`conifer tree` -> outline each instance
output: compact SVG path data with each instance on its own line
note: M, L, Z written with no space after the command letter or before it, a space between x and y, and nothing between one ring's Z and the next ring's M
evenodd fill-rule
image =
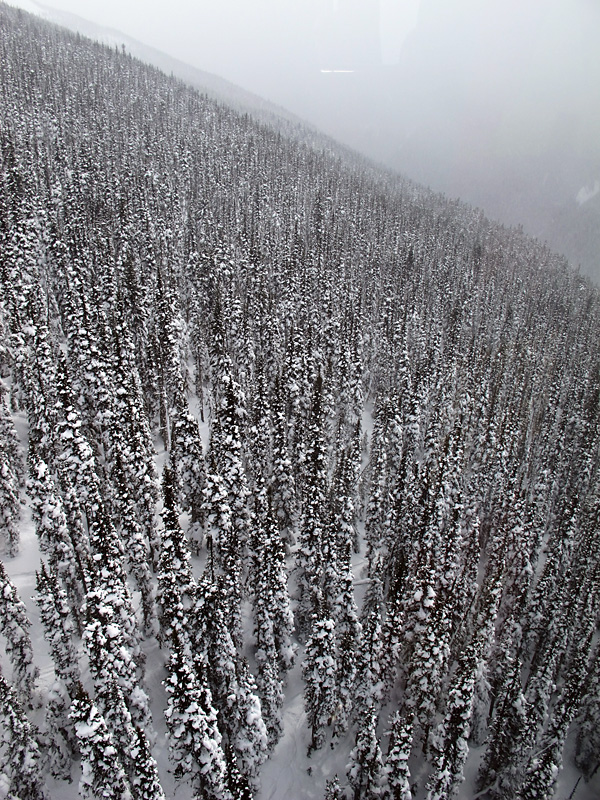
M188 777L197 792L208 800L231 800L231 795L225 786L226 774L225 756L221 746L222 738L217 725L217 712L213 705L212 695L202 675L199 679L182 650L177 646L172 649L168 664L165 685L169 698L165 713L169 735L169 753L175 767L174 773L177 780Z
M132 796L131 787L126 776L104 718L83 687L79 686L71 706L70 713L79 745L81 760L81 775L79 783L79 793L84 798L94 798L101 797L110 800L131 800Z
M127 493L126 507L129 514L135 514L145 541L150 549L153 566L157 564L160 545L157 529L155 508L158 495L158 487L155 463L155 454L143 397L140 379L133 353L134 346L128 329L122 323L116 325L114 333L114 367L118 389L114 406L114 430L111 435L115 454L110 457L110 469L115 467L118 452L124 481L123 488Z
M412 800L413 796L410 781L411 774L408 763L412 749L413 731L414 725L412 717L397 710L392 717L389 744L385 762L384 774L387 779L387 789L384 793L385 800Z
M90 671L100 694L107 683L115 681L122 691L135 723L146 730L150 723L149 699L143 686L139 660L135 662L139 652L137 640L131 628L135 625L130 599L126 591L115 562L107 559L103 565L96 563L93 584L86 597L86 624L83 637L84 646L88 654Z
M190 530L188 534L192 540L199 543L201 533L200 529L203 524L203 492L205 481L205 468L203 450L198 423L191 413L184 398L179 396L172 414L171 450L170 457L176 476L176 482L178 490L178 503L184 513L189 514L190 522Z
M357 541L354 500L357 488L360 428L357 424L351 446L342 450L332 488L332 510L325 577L325 592L328 597L335 624L338 705L335 716L334 735L340 735L346 731L353 702L356 676L356 653L360 648L361 627L358 618L358 612L354 596L354 581L351 563L352 550Z
M225 750L226 762L226 786L230 793L233 800L254 800L255 795L248 780L240 771L235 754L230 746L226 746Z
M116 683L110 681L102 685L97 697L97 705L103 716L115 747L118 760L122 765L130 786L133 800L164 800L164 793L160 785L156 762L151 753L148 739L142 729L134 725L123 695Z
M455 672L450 681L447 692L446 713L434 737L434 768L428 783L428 800L436 800L455 795L464 778L463 771L469 752L468 742L470 737L472 718L477 686L485 670L492 644L503 585L504 570L501 563L495 565L484 584L480 593L475 611L472 638L459 658Z
M272 469L269 481L269 487L273 509L284 541L290 546L295 543L294 531L296 522L296 492L293 467L288 450L288 423L285 412L284 402L279 395L280 391L276 389L277 393L273 415L273 442Z
M278 735L281 689L294 652L282 544L297 557L299 635L334 668L335 686L319 684L331 707L335 748L353 702L369 753L376 733L368 715L401 709L388 755L387 794L408 797L413 740L427 750L420 795L458 792L468 738L481 748L479 793L495 799L546 796L552 791L566 737L576 745L579 767L589 777L598 763L598 493L600 462L599 292L538 243L488 221L479 213L366 166L296 124L260 125L119 52L55 30L23 13L0 4L0 377L10 388L0 406L0 533L14 543L20 486L11 416L20 403L29 420L31 506L52 590L37 592L60 676L49 691L42 749L53 739L72 743L64 708L78 672L69 670L68 612L83 639L97 701L113 675L126 702L112 722L134 740L126 714L140 720L135 691L142 676L141 631L153 632L151 568L159 568L161 646L180 649L196 682L210 690L224 755L223 792L239 798L253 795L264 731L260 723L248 731L247 714L268 724L271 745ZM361 460L352 426L375 405L369 464L359 485L368 500L365 527L368 588L358 629L349 558L358 538L356 477ZM201 449L187 393L187 361L196 360L196 395L213 422L201 508L191 483L201 483ZM166 506L159 540L156 510L158 487L151 427L163 436L175 475L175 502ZM179 506L192 524L184 531L201 547L195 526L205 514L206 575L198 588L192 577L187 542L178 525ZM243 659L249 605L255 613L256 686ZM60 752L52 751L44 769L61 773ZM270 492L274 522L260 510Z
M8 798L19 798L19 800L46 800L47 796L44 785L42 758L35 731L24 711L15 691L0 672L0 724L4 731L0 741L0 765L4 780L0 783Z
M58 679L49 688L45 701L44 724L40 740L42 745L46 770L55 778L70 781L73 756L77 751L76 741L73 727L68 717L70 703L70 699L63 684Z
M382 668L382 645L381 638L383 606L383 592L380 578L375 574L371 579L364 599L361 614L361 626L362 630L361 647L357 654L355 696L353 715L357 722L361 717L361 713L381 703L383 695Z
M463 779L463 768L468 756L468 742L477 664L475 656L472 650L462 658L456 675L449 689L448 705L444 721L438 734L441 740L435 747L437 751L434 763L434 770L428 782L427 800L443 800L456 794L458 787Z
M269 748L274 747L282 733L283 686L286 673L293 657L293 650L290 636L293 624L293 618L287 595L287 578L283 553L283 544L264 490L259 493L256 501L254 514L256 525L251 542L252 554L250 576L253 598L254 635L256 647L255 656L258 668L257 685L261 701L262 715L268 732ZM279 629L282 619L287 622L283 631Z
M195 583L191 568L191 560L188 543L178 519L175 494L174 477L171 467L168 463L164 468L162 487L163 498L161 548L157 577L158 581L157 600L160 628L160 641L183 644L188 641L190 634L188 615L195 595Z
M337 774L333 778L326 781L324 800L346 800L346 794L340 785Z
M507 664L507 670L501 685L498 687L499 693L495 699L494 715L490 724L488 743L477 778L477 786L480 790L493 788L494 795L500 796L517 792L519 780L512 775L504 773L504 765L517 762L522 768L528 754L520 749L527 736L527 702L522 690L521 677L522 663L520 658L515 658L512 664Z
M591 635L581 641L574 658L567 671L564 684L555 702L552 715L548 721L544 733L539 742L539 747L529 757L522 784L519 788L518 794L519 800L549 800L554 796L557 778L562 767L564 746L570 726L580 707L583 688L589 668L588 660L589 646L592 636Z
M213 582L212 578L206 571L199 583L194 612L194 640L203 643L202 655L205 659L207 672L215 705L220 714L219 727L227 742L232 748L242 775L252 783L256 780L259 768L267 756L268 745L267 730L263 720L256 685L245 660L238 654L226 621L225 602L223 597L225 584L219 581Z
M353 800L374 800L382 795L380 785L383 768L381 751L376 731L378 718L375 708L371 707L362 713L356 737L356 744L350 755L350 762L347 774L348 779L353 791Z
M247 546L250 533L250 513L248 508L249 490L244 469L241 425L246 418L245 399L240 387L233 377L230 359L223 359L218 377L218 390L219 403L210 441L210 472L218 476L216 482L219 487L219 497L224 494L218 505L226 508L208 521L213 526L225 523L217 528L218 538L213 537L213 550L218 541L218 565L227 584L225 595L226 603L225 611L232 637L238 648L242 642L241 616L242 588ZM213 506L215 501L213 482L207 477L207 497ZM228 506L230 515L223 513Z
M345 557L342 553L338 558L339 577L337 583L338 588L333 604L333 610L335 622L336 656L337 673L336 678L338 701L334 722L334 735L339 736L347 730L355 699L357 672L357 662L356 653L361 651L362 630L354 597L354 580L350 562L351 543L347 540Z
M74 487L81 514L93 516L101 496L101 489L96 460L93 450L85 435L81 416L77 408L69 378L68 367L64 356L59 356L57 368L57 398L56 402L57 420L53 435L57 450L56 465L60 475L68 478L68 482Z
M575 759L576 764L588 779L600 765L600 649L597 645L591 656L591 667L582 697L580 721Z
M77 655L73 640L73 626L66 594L62 588L55 573L42 562L40 570L36 574L36 586L37 594L35 598L40 612L40 617L44 630L44 636L49 645L56 676L64 685L67 691L71 693L80 681L80 674Z
M248 459L251 474L256 483L260 478L264 482L272 472L273 466L272 439L272 411L267 397L264 376L262 366L262 359L257 363L253 381L255 389L249 423L248 436Z
M2 457L2 452L0 447L0 527L2 531L3 543L3 551L13 558L19 551L20 533L19 529L20 511L18 489L13 472L9 465Z
M305 636L309 633L322 594L325 569L325 553L328 548L327 511L327 491L329 483L325 437L325 422L323 408L323 382L320 376L316 380L310 419L307 434L306 472L305 487L306 499L300 533L299 547L296 558L298 601L296 608L296 626L299 633Z
M117 520L117 535L123 542L124 554L127 560L129 571L134 577L137 588L141 595L143 626L144 632L149 633L153 630L156 620L155 598L151 570L151 552L148 540L144 533L128 488L121 455L118 448L115 448L111 479L113 487L112 508L113 517Z
M33 662L33 653L29 630L31 624L27 616L25 605L20 599L16 588L7 574L3 563L0 560L0 631L6 639L6 650L12 665L15 689L21 702L27 707L31 702L38 671Z
M226 539L232 536L232 513L225 483L214 467L212 455L209 455L203 497L203 512L205 520L206 537L205 535L209 563L212 571L218 570L220 566L220 544L222 539Z
M70 610L78 632L81 633L83 622L81 612L88 581L89 542L82 529L75 540L68 522L62 497L46 463L38 458L32 442L30 440L29 474L28 491L32 505L32 514L41 551L47 555L50 567L60 579L66 593Z
M337 707L335 644L335 623L326 613L325 605L321 601L313 618L312 627L306 645L305 657L302 667L302 673L305 684L304 693L304 702L308 723L311 733L311 740L308 750L309 755L315 750L323 746L326 736L326 729L331 723Z
M268 754L268 732L264 721L260 702L255 681L245 659L242 658L237 664L232 713L228 714L224 711L224 716L229 716L228 727L228 738L235 756L240 773L249 785L254 788L259 788L259 771Z
M8 555L13 556L17 554L19 547L19 524L20 514L19 487L23 479L23 468L16 432L6 404L2 385L0 382L0 526L4 540L4 545Z
M171 282L163 270L159 267L156 274L156 286L154 302L155 316L155 326L152 337L158 383L159 426L167 451L171 448L170 431L170 417L176 397L185 390L187 379L187 372L185 368L186 330L185 323L181 316L178 299Z
M284 675L292 667L295 656L295 647L292 641L293 627L293 617L287 585L288 580L283 543L274 516L270 498L263 490L256 498L255 516L256 522L252 543L253 553L251 573L255 602L253 607L254 629L257 648L257 660L263 659L262 651L269 654L274 649L275 662L278 668Z
M150 750L148 738L139 727L134 727L135 738L129 752L132 762L132 776L131 781L132 795L135 800L164 800L165 796L159 781L156 762Z
M381 551L383 542L384 528L387 512L386 499L388 495L387 489L389 468L388 463L389 457L386 442L391 413L390 404L379 401L375 413L374 427L371 438L370 456L368 465L369 487L369 495L365 513L365 525L366 555L369 566L369 575L373 574L373 565Z

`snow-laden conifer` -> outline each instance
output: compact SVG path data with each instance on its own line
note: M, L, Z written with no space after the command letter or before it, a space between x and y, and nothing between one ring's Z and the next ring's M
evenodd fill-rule
M89 542L82 532L75 542L68 522L62 497L46 463L38 457L35 447L30 440L28 493L31 499L33 520L35 524L40 550L47 555L50 569L54 571L62 583L73 619L79 633L82 626L81 610L86 590L89 552Z
M207 684L205 675L197 676L187 657L178 647L173 647L167 666L167 677L164 683L169 696L165 715L168 729L170 757L174 765L174 774L177 781L187 778L198 793L209 800L231 800L231 796L225 786L226 774L225 756L221 745L222 737L217 724L217 712L214 707L211 691Z
M326 565L325 558L331 536L328 526L327 501L329 482L328 467L325 437L325 421L323 407L323 382L320 376L316 380L313 396L313 400L307 434L307 447L305 469L305 485L306 497L300 531L298 551L296 557L296 569L298 592L298 600L295 611L297 631L304 637L308 636L323 590L323 582Z
M40 569L36 574L36 586L37 594L35 598L40 612L40 617L44 631L44 636L49 645L56 675L64 684L67 691L71 693L76 684L80 682L80 674L76 649L73 640L73 624L66 594L59 582L56 573L42 562Z
M81 776L79 782L79 792L82 797L91 800L98 797L106 798L106 800L132 800L131 788L105 720L97 707L82 686L79 686L72 703L69 716L73 723L79 746L81 761Z
M117 758L122 765L131 789L132 800L166 800L159 780L157 764L152 754L147 736L142 729L134 724L123 695L116 683L108 682L102 685L97 696L97 705L103 716L117 752Z
M413 800L411 785L411 775L408 762L411 755L414 725L412 717L408 714L396 711L391 720L391 726L389 734L389 744L385 759L384 772L388 788L383 793L385 800Z
M150 723L149 701L141 679L137 642L130 629L134 622L130 599L118 574L117 564L109 562L101 565L98 561L95 565L93 585L86 597L86 622L83 637L83 643L89 659L89 667L99 692L109 682L116 682L124 696L135 723L146 730Z
M304 704L311 736L308 754L322 747L326 739L327 729L331 724L337 710L338 700L336 681L337 673L335 639L335 622L327 615L325 605L320 602L312 619L312 626L307 640L304 660L302 666L302 673L305 685L304 692Z
M12 556L17 554L19 547L19 530L20 510L19 487L23 480L23 466L16 432L6 402L4 388L0 382L0 529L4 538L4 545L7 553Z
M14 689L0 673L0 768L0 772L5 778L5 787L0 783L8 798L17 798L21 800L47 800L43 770L42 756L35 729L29 721Z
M6 650L12 666L13 680L17 694L21 703L26 707L31 703L38 671L33 662L33 652L29 630L31 626L24 603L19 597L17 589L10 579L2 562L0 560L0 631L6 639Z
M260 766L267 757L268 745L267 731L262 715L256 684L245 660L237 651L227 625L224 598L224 584L219 581L214 582L206 571L199 583L194 613L194 641L202 643L202 652L206 662L214 703L219 712L219 727L233 750L241 773L252 783L256 782Z
M377 734L378 713L375 708L371 707L363 712L359 720L355 746L350 754L350 760L347 771L348 780L353 792L353 800L375 800L381 796L381 781L383 768L382 755Z
M205 468L203 450L198 423L191 413L185 398L179 397L172 413L171 423L172 425L170 458L175 472L178 495L178 504L183 512L189 514L190 528L189 536L196 542L196 548L201 544L201 528L203 524L203 492L205 481Z

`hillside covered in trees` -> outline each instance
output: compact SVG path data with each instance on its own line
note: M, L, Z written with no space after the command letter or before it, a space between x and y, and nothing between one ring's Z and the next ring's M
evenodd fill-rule
M540 800L553 796L563 761L596 786L600 757L600 367L598 291L542 246L515 230L494 226L479 213L377 169L314 133L259 124L127 56L0 5L0 633L0 797L23 800L74 797L156 800L172 795L220 800L262 797L261 773L278 754L292 674L302 689L302 758L320 766L295 797L404 800L459 798L468 771L471 791L488 800ZM36 551L35 602L19 593L23 548ZM30 524L37 539L19 540ZM160 763L168 749L171 774Z

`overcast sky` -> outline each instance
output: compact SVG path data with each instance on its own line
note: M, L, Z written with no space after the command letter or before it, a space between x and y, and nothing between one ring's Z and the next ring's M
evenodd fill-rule
M298 73L323 69L351 69L374 63L393 63L397 60L405 37L415 25L420 0L48 0L47 5L77 14L93 22L112 27L197 67L212 72L255 91L267 93L275 82L282 84L287 76L296 77ZM14 4L27 7L29 0L8 0ZM282 92L278 90L270 99L281 101Z

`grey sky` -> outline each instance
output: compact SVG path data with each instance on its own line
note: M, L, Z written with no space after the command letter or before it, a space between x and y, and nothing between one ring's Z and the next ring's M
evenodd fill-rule
M280 103L289 97L285 85L287 79L296 87L299 76L325 68L359 68L367 64L396 61L405 36L415 23L419 0L195 0L48 0L47 5L77 14L93 22L112 27L197 67L217 74ZM29 0L8 0L26 8Z

